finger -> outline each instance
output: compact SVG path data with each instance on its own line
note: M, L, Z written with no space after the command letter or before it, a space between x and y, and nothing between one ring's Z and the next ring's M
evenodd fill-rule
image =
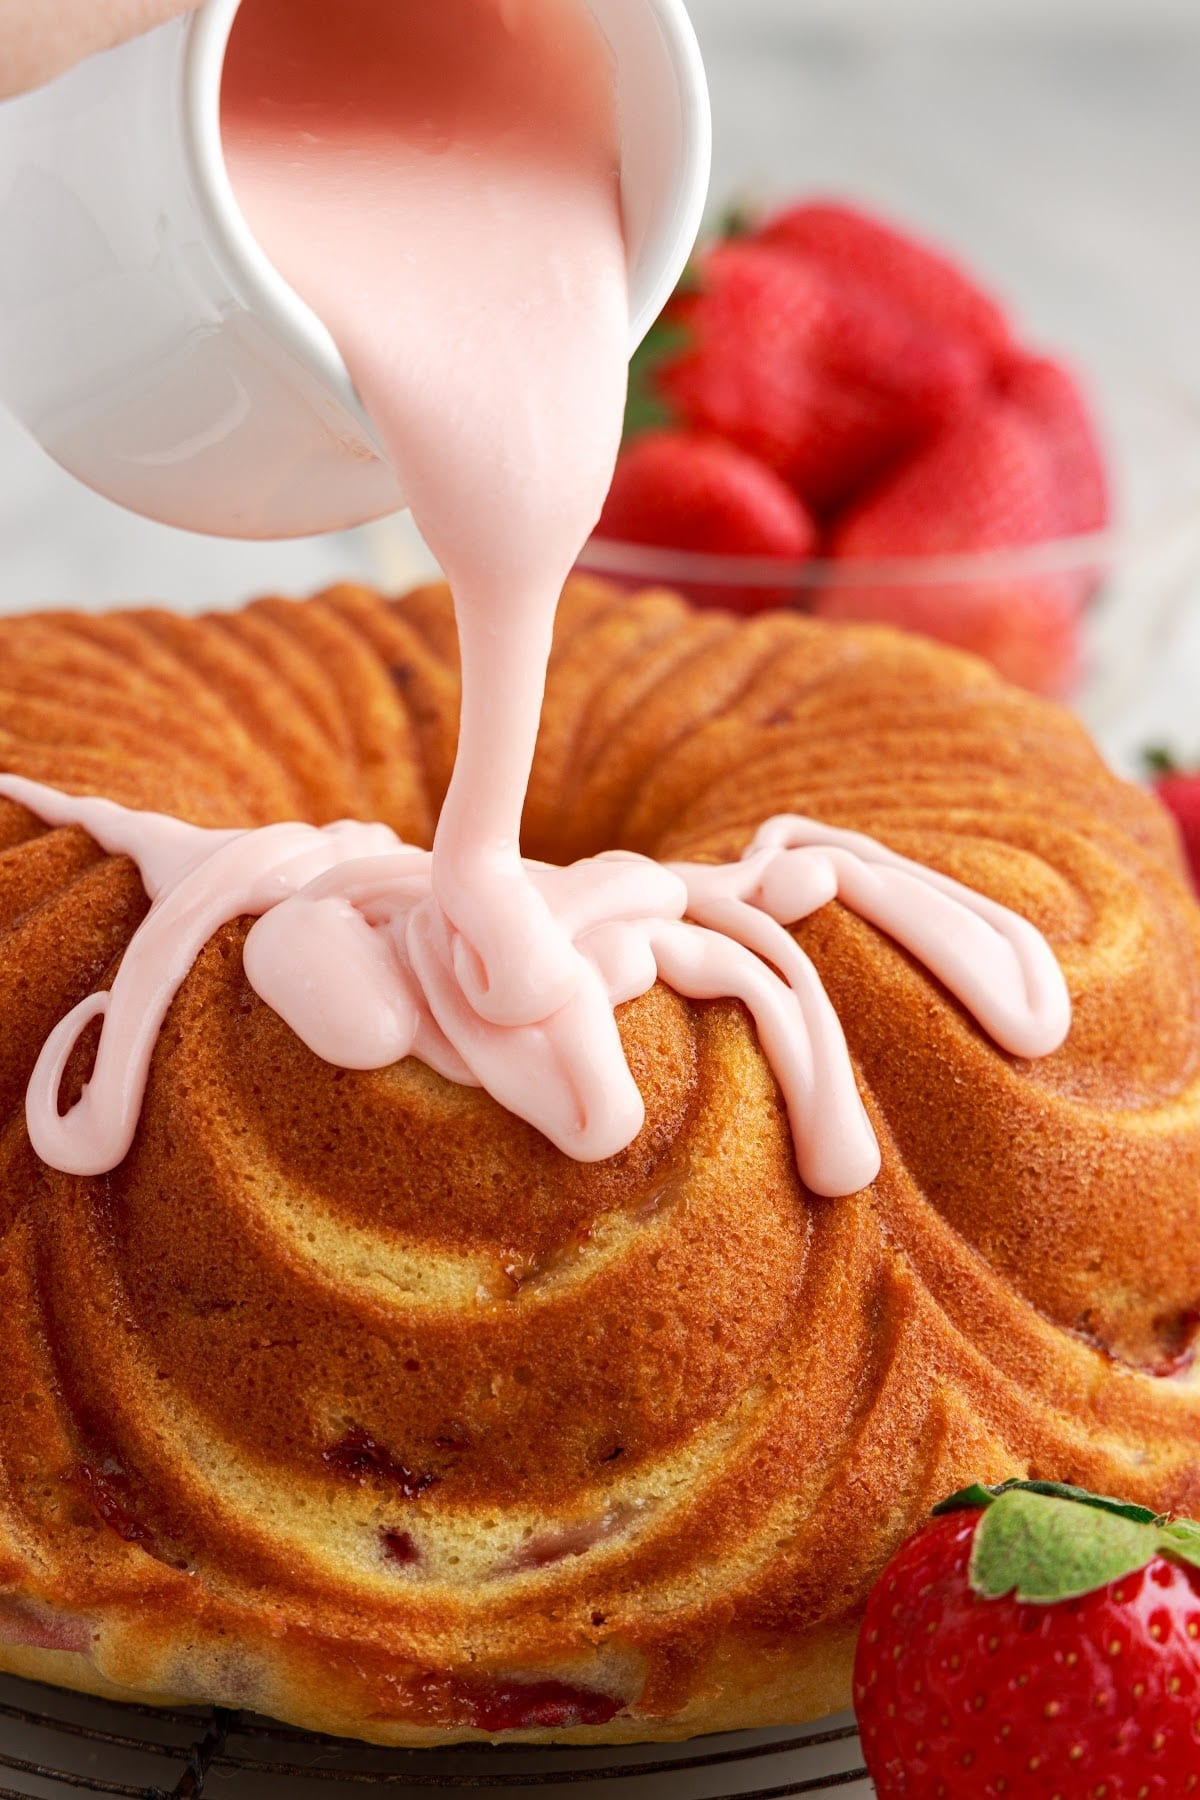
M198 0L0 0L0 100L43 84L89 54L117 44L190 9Z

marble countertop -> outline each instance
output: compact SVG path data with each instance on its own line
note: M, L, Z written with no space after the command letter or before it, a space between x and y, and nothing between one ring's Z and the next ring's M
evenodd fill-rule
M1135 31L1126 0L1109 0L1088 26L1072 0L1054 27L1042 7L997 8L988 0L950 11L936 0L912 0L911 11L872 0L695 0L694 13L710 64L718 132L714 198L779 196L802 189L857 195L958 246L1012 302L1035 340L1070 347L1101 383L1144 383L1179 411L1200 385L1200 231L1194 205L1200 182L1200 9L1163 0L1140 7ZM150 598L186 609L232 604L261 591L303 592L343 576L389 579L403 564L402 539L388 527L283 545L230 544L196 538L125 515L63 475L11 422L0 415L0 611L50 603L95 606ZM1174 738L1180 749L1200 752L1200 571L1157 620L1155 664L1103 723L1116 756L1144 738ZM1163 456L1152 419L1123 427L1122 457L1137 476ZM1129 631L1146 638L1145 618L1130 617Z

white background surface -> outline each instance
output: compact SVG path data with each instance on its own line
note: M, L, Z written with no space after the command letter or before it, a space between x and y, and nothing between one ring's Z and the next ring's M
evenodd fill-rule
M816 24L832 24L840 29L865 27L879 34L906 37L916 30L971 37L987 26L1011 34L1015 31L1054 34L1065 29L1082 28L1091 36L1099 32L1141 36L1150 28L1200 30L1196 0L750 0L740 7L737 0L698 0L692 9L699 22L724 14L776 21L800 32Z
M695 0L694 15L709 57L717 124L716 197L783 195L806 189L857 195L955 244L1019 310L1033 338L1072 349L1103 373L1123 363L1146 368L1182 390L1200 383L1200 0ZM100 605L150 596L177 606L228 605L264 589L300 592L342 575L380 573L379 534L280 546L227 545L200 540L128 517L75 486L0 416L0 610L49 603ZM1200 593L1192 622L1179 628L1125 735L1175 736L1181 748L1200 749Z

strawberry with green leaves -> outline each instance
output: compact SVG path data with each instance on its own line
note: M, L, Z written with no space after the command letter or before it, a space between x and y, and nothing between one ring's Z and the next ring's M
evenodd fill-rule
M855 1665L855 1698L866 1759L881 1800L1180 1800L1200 1790L1200 1525L1052 1484L1029 1482L968 1489L948 1501L887 1567L869 1601Z
M837 565L830 579L804 596L828 619L890 624L974 651L1019 684L1056 697L1070 693L1080 670L1081 617L1099 579L1086 550L1069 559L1009 555L1100 531L1111 505L1098 434L1083 389L1061 362L1022 350L1001 307L947 256L856 208L824 200L794 206L761 223L742 217L700 255L633 364L625 449L602 532L662 547L797 560L795 529L784 530L786 489L809 521L807 554ZM753 593L698 584L695 597L706 603L775 605L796 599L795 582ZM719 504L693 504L718 486L699 473L719 440L730 452ZM644 433L667 431L677 449L639 452Z

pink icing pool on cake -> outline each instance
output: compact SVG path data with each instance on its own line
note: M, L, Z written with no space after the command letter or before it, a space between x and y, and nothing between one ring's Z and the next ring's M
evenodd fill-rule
M568 943L578 971L570 1001L531 1023L520 1006L508 1018L485 1015L459 972L469 963L435 893L433 858L380 825L275 825L246 832L212 831L94 799L75 799L17 777L0 777L0 793L53 825L80 824L105 850L134 859L153 905L122 959L111 990L83 1001L51 1034L36 1067L26 1103L31 1142L44 1161L71 1174L96 1175L117 1166L132 1145L157 1035L177 990L209 937L232 918L257 917L244 949L251 986L319 1057L351 1069L381 1068L412 1054L454 1082L481 1087L579 1161L600 1161L626 1148L641 1128L645 1110L622 1049L613 1008L648 991L659 977L689 999L737 998L748 1006L785 1098L801 1177L814 1193L843 1196L866 1186L879 1170L879 1149L858 1093L843 1031L814 966L787 928L836 899L900 943L954 994L1002 1048L1023 1058L1050 1054L1067 1036L1071 1005L1050 945L1030 923L986 897L856 834L793 815L768 821L739 862L721 866L658 863L621 852L563 869L531 864L525 870ZM63 1071L83 1032L96 1017L104 1020L92 1075L74 1108L59 1114Z

